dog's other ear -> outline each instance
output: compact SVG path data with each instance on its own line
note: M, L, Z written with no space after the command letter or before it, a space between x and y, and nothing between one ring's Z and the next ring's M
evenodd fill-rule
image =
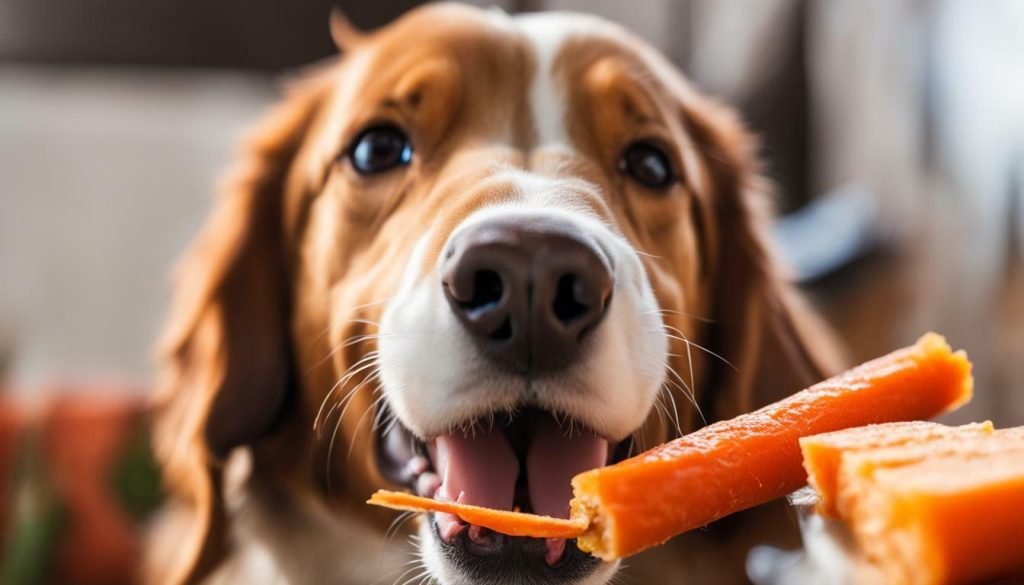
M746 131L734 111L696 94L684 102L684 119L707 171L704 177L708 194L699 219L709 252L710 318L704 337L710 350L722 358L711 357L705 388L712 391L702 399L704 411L711 410L716 418L730 418L781 398L836 373L844 362L830 332L792 287L773 251L768 233L771 223L768 183L760 176L755 141Z
M339 7L335 6L332 10L330 16L329 24L331 36L338 49L343 52L354 48L363 43L365 39L366 35L363 31L359 30L347 17Z
M293 381L289 324L289 281L283 230L283 193L291 164L326 93L326 82L312 78L294 86L287 100L258 124L256 133L245 143L243 154L226 181L212 214L176 272L174 298L169 325L161 347L162 368L155 408L153 440L177 514L177 536L171 541L174 551L156 551L145 570L159 583L194 583L210 572L223 558L227 547L221 489L221 470L224 459L236 447L251 444L270 431L286 405Z

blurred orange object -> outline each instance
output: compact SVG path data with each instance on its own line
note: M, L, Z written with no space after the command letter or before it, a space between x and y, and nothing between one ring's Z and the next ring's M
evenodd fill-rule
M11 480L14 472L15 455L17 447L17 439L22 430L23 421L13 399L0 394L0 546L4 546L4 527L8 526L10 521L9 503L13 497Z
M19 458L32 458L33 468L41 468L46 488L59 504L59 529L51 550L38 558L49 560L49 566L44 568L46 581L71 585L117 585L134 583L141 542L141 534L133 519L119 503L112 480L118 460L132 436L145 427L145 396L138 391L116 392L79 390L72 392L55 391L33 405L23 404L8 396L0 404L0 468L7 491L0 503L0 535L18 538L12 509L4 509L12 502L16 465ZM30 485L37 488L39 483L36 477Z

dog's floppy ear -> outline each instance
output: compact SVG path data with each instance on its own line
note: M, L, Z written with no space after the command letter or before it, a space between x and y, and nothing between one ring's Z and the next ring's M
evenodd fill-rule
M706 170L704 205L697 211L707 250L710 321L705 325L708 348L722 359L711 357L705 388L712 390L703 399L705 412L710 409L716 418L729 418L790 394L837 372L843 361L828 329L806 305L791 285L773 250L767 233L771 225L768 183L760 176L755 141L746 131L734 111L695 94L684 101L685 122Z
M163 367L154 418L154 447L165 474L165 482L177 511L174 551L157 551L146 570L160 583L189 583L198 581L221 562L227 547L221 498L221 469L224 459L235 447L251 444L270 431L286 405L293 381L289 324L290 302L283 229L284 187L294 158L325 94L325 82L312 78L294 86L288 99L260 123L222 189L210 218L176 272L174 298L169 326L161 348Z

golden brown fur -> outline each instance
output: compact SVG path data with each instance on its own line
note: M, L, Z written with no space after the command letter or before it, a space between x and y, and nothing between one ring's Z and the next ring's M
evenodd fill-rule
M375 348L375 325L405 266L416 238L435 225L423 270L429 269L451 231L475 209L516 195L494 170L502 165L587 182L578 202L612 223L641 253L671 340L673 379L665 384L678 406L684 433L711 419L729 417L803 387L835 369L837 362L826 334L788 286L766 243L768 195L755 158L755 145L732 111L695 92L661 60L627 37L618 42L581 39L561 56L555 70L571 83L569 132L577 154L530 153L535 136L525 91L537 65L524 43L486 27L476 10L437 5L417 12L380 31L359 37L341 30L337 36L355 39L342 56L307 73L247 141L209 221L177 272L174 308L163 346L164 367L158 402L156 445L173 499L165 530L156 533L148 570L153 582L194 583L208 575L233 553L232 518L223 498L225 460L235 449L248 448L252 458L251 488L270 492L283 510L314 500L343 522L386 529L392 516L361 504L371 491L384 485L373 456L374 395L367 370L335 384ZM411 128L422 157L403 174L366 182L337 161L344 147L367 122L387 119ZM614 167L624 141L641 136L673 145L685 180L668 195L653 195L627 183ZM663 415L653 410L639 440L649 446L676 433ZM695 409L682 384L693 387Z

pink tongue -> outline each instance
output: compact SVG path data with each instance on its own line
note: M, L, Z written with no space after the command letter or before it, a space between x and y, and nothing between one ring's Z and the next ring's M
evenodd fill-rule
M509 442L499 429L493 428L486 431L479 431L469 437L459 433L448 434L438 437L435 443L437 467L441 475L442 484L438 493L440 497L454 501L501 510L512 510L516 480L519 470L519 465Z
M440 498L500 510L512 510L519 464L510 443L502 430L493 428L486 431L479 431L468 437L459 432L439 436L430 448L442 480L437 494ZM589 432L574 431L570 437L551 417L538 417L529 422L529 444L526 455L527 476L531 506L533 513L567 519L572 495L571 478L581 472L603 466L606 462L608 451L607 441Z
M572 497L571 479L578 473L603 466L606 462L608 454L608 445L607 441L587 431L573 431L570 437L552 418L545 417L536 421L526 459L530 500L534 513L558 518L569 518L569 503Z

